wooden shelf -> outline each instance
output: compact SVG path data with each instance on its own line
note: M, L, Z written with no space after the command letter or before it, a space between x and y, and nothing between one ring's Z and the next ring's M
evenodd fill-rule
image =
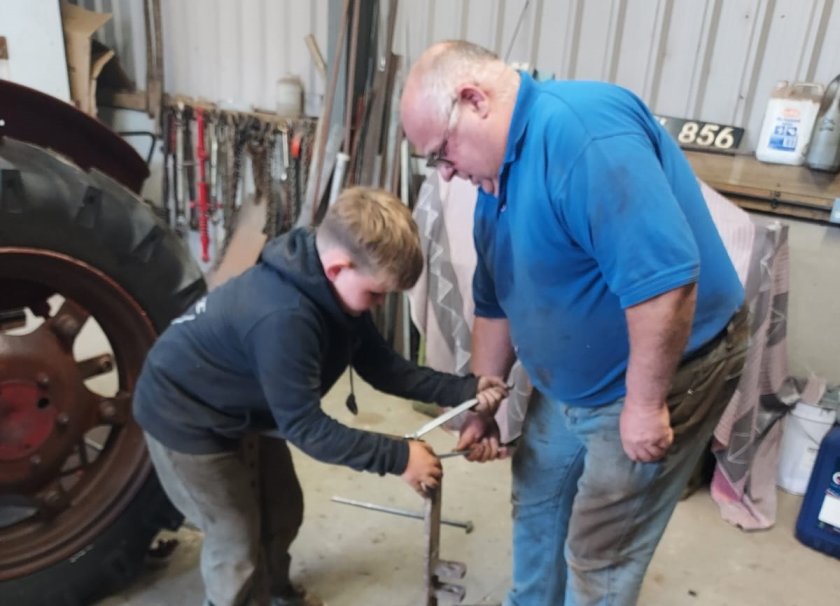
M743 155L733 156L686 150L686 154L698 177L712 187L745 209L828 223L835 199L840 197L840 175L810 170L806 167L761 163L752 156Z

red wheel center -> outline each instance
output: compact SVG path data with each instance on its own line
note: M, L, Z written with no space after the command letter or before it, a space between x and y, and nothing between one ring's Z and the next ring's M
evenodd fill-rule
M26 457L38 450L51 434L55 426L56 408L52 406L48 395L34 383L13 380L0 383L0 461L12 461Z

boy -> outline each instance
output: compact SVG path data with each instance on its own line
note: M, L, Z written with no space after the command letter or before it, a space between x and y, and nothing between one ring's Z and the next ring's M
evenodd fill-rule
M374 387L394 395L452 406L478 394L478 409L490 410L506 395L503 381L490 377L458 377L421 368L401 358L381 338L368 311L390 291L411 288L421 272L422 258L417 228L404 204L384 191L358 187L343 192L315 232L298 228L267 243L256 266L208 294L164 331L148 355L134 394L135 417L145 431L151 458L170 500L204 532L201 566L208 602L214 606L237 606L268 592L273 606L320 603L290 583L288 549L302 521L302 496L285 439L321 462L341 464L360 470L398 474L418 492L437 485L442 473L440 461L426 444L348 428L323 413L319 401L349 365ZM281 439L255 434L270 431ZM269 586L254 586L265 578Z

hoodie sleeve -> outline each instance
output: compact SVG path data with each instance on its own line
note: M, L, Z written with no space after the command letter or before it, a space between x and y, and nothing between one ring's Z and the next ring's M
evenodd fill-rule
M321 331L317 318L299 311L290 313L286 310L282 313L274 313L264 318L249 330L247 338L252 364L281 435L309 456L326 463L345 465L357 470L371 471L382 475L386 473L401 474L408 464L408 446L406 442L380 434L349 428L324 413L320 405L322 342L320 338Z
M362 378L377 389L389 394L425 402L434 402L442 406L451 407L476 396L478 379L473 375L461 376L436 371L425 367L421 367L399 355L382 337L374 325L370 314L365 314L361 319L359 331L360 345L354 352L352 364Z

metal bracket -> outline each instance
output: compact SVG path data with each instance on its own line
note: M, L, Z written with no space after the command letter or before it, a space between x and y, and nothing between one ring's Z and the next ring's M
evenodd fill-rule
M428 490L424 506L425 542L425 551L424 555L425 563L424 582L426 595L425 606L438 606L438 599L444 597L459 603L463 600L466 590L463 586L443 581L441 579L458 579L463 578L466 572L466 565L462 562L443 560L439 557L440 546L441 502L442 482L437 489Z

